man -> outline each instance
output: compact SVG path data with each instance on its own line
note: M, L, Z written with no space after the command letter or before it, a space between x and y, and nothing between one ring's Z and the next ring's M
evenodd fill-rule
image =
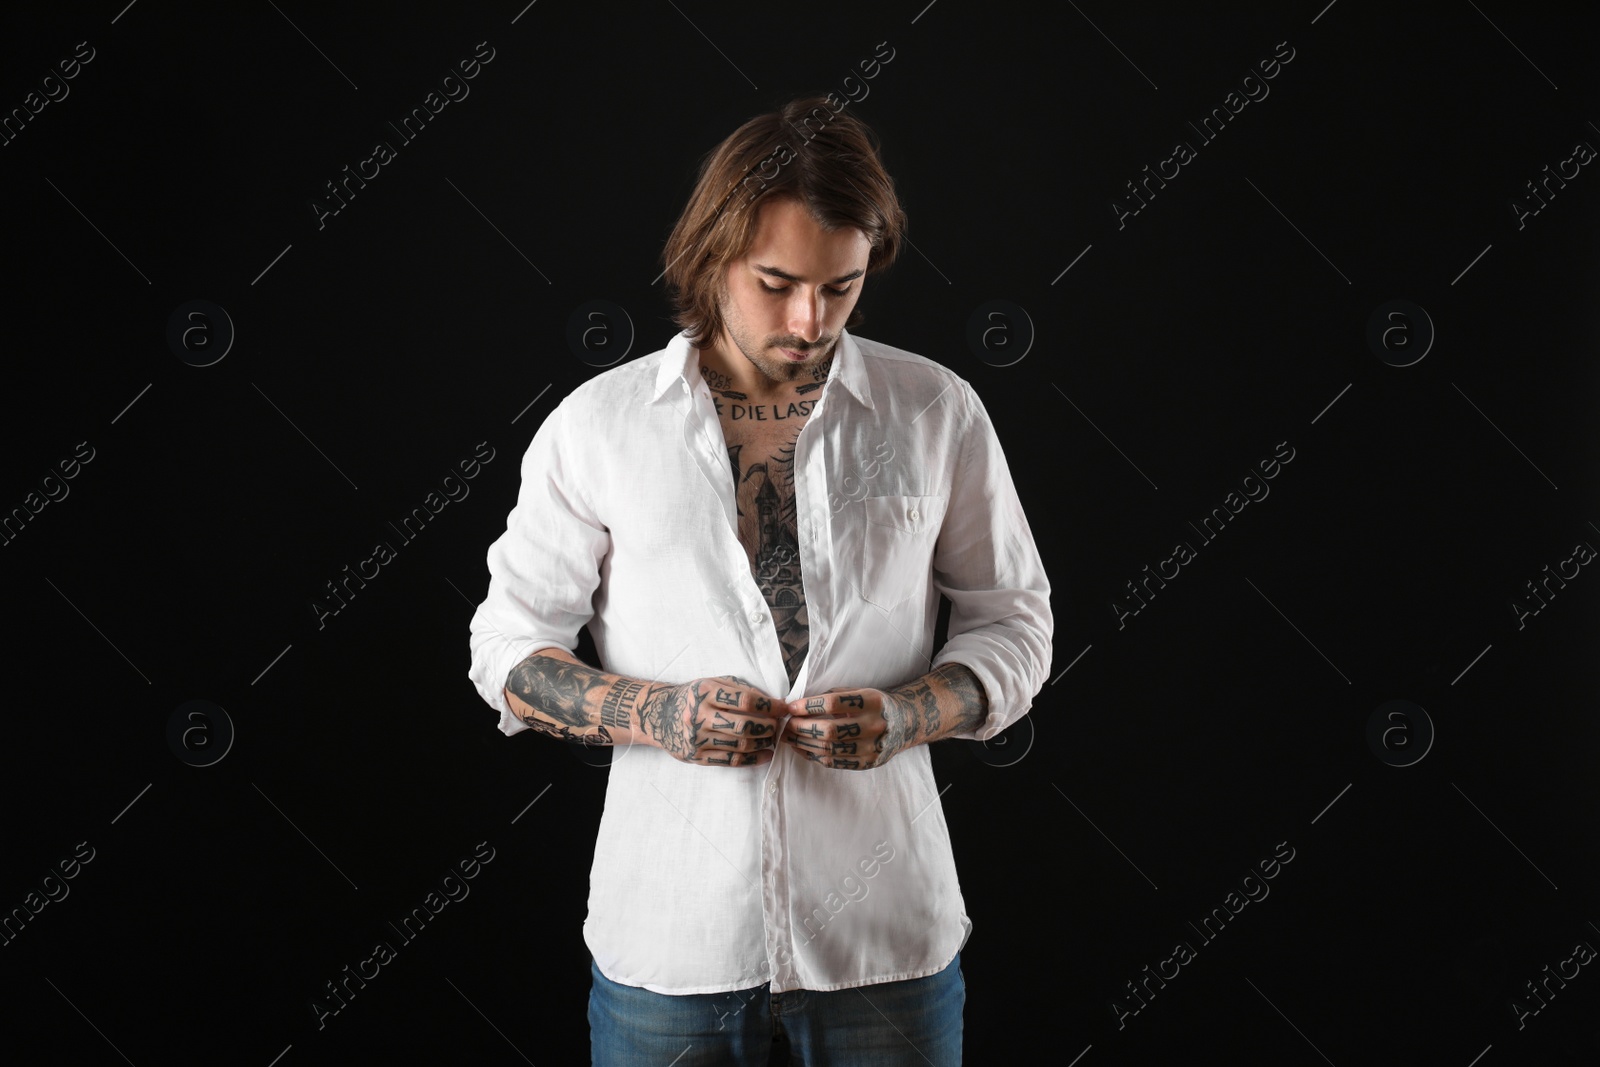
M527 729L615 749L591 875L585 938L592 955L590 1021L594 1063L765 1064L776 1040L803 1063L959 1063L965 986L958 959L970 931L926 743L943 738L990 739L1026 712L1047 676L1053 627L1048 582L988 413L967 382L934 361L851 334L864 281L894 262L906 223L871 133L834 96L805 98L745 123L703 161L697 186L663 253L680 332L665 348L600 374L572 391L542 423L523 459L520 498L488 555L490 591L472 620L472 680L508 736ZM581 627L589 626L601 669L572 656ZM947 644L932 654L940 595L951 601Z

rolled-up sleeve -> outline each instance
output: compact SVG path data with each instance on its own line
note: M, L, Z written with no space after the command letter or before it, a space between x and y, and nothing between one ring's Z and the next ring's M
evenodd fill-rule
M946 736L981 741L995 736L1026 713L1046 681L1052 654L1053 617L1049 601L1050 586L991 418L970 385L961 382L969 413L951 494L934 552L933 577L936 588L952 602L947 642L932 660L932 668L950 662L964 663L978 676L987 694L990 709L982 727Z
M490 582L487 595L471 619L471 680L484 700L500 713L499 729L508 737L529 728L512 713L503 691L509 672L533 650L554 646L575 650L579 630L593 618L593 595L600 581L601 563L610 549L610 532L596 516L580 474L570 428L572 397L568 396L540 425L522 460L519 499L508 516L505 532L490 546L487 555Z

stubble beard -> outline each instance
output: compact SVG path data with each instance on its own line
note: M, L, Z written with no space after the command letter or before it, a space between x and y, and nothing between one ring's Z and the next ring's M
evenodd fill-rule
M739 322L731 315L725 286L720 296L721 312L725 331L741 355L770 381L781 385L813 380L817 369L829 358L837 342L837 337L825 341L821 338L812 344L793 346L792 350L806 352L807 358L796 363L780 356L775 359L767 355L768 347L755 344Z

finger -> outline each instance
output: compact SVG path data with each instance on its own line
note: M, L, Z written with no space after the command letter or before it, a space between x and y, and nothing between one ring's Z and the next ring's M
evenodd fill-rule
M858 741L865 736L862 722L852 715L836 717L792 717L784 724L783 736L787 738L805 738L813 740L842 741Z
M858 756L849 756L816 752L805 749L798 749L799 754L810 761L815 762L832 769L849 770L855 770L866 769L872 765L866 760Z
M819 751L790 742L791 746L798 755L809 761L827 765L828 757L824 752Z
M777 722L773 718L756 714L726 710L720 707L713 707L711 711L711 718L705 726L714 732L756 737L771 737L777 734Z
M882 761L867 743L859 740L839 741L817 741L805 738L796 738L786 735L781 739L800 756L831 768L845 770L864 770L880 765Z
M745 753L732 751L714 752L696 757L692 762L702 763L709 766L736 766L743 767L760 765L770 761L776 755L771 749Z
M866 709L866 693L859 689L831 689L822 694L818 694L788 703L787 708L793 714L813 716L836 716L853 714Z
M729 749L742 752L762 750L774 747L776 740L775 736L763 737L742 737L712 736L702 746L702 751L721 749Z
M728 709L757 714L773 714L782 704L750 683L738 678L714 679L715 684L710 687L710 692L705 695L705 702L712 708ZM726 682L735 682L740 684L730 685Z
M820 716L831 715L834 705L834 698L831 690L829 693L814 695L790 702L787 706L791 714L809 716Z
M859 760L870 754L868 747L856 740L792 738L784 738L800 753L812 753L827 757L835 766L846 760Z
M786 740L812 748L823 747L833 736L833 722L829 720L807 719L792 719L784 726L783 735Z

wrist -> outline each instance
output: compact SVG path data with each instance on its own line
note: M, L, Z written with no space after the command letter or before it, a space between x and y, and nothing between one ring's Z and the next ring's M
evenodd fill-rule
M932 672L934 690L937 694L940 712L935 738L940 739L959 733L975 732L988 719L989 707L987 692L977 674L965 664L953 661L942 664Z
M919 694L926 693L926 688L916 681L884 692L885 698L884 716L887 728L880 742L884 750L900 751L928 740L924 735L922 723L924 717L919 704Z
M632 743L656 747L660 747L655 735L654 723L659 723L665 697L672 686L651 682L644 685L630 697L628 704L631 724Z

